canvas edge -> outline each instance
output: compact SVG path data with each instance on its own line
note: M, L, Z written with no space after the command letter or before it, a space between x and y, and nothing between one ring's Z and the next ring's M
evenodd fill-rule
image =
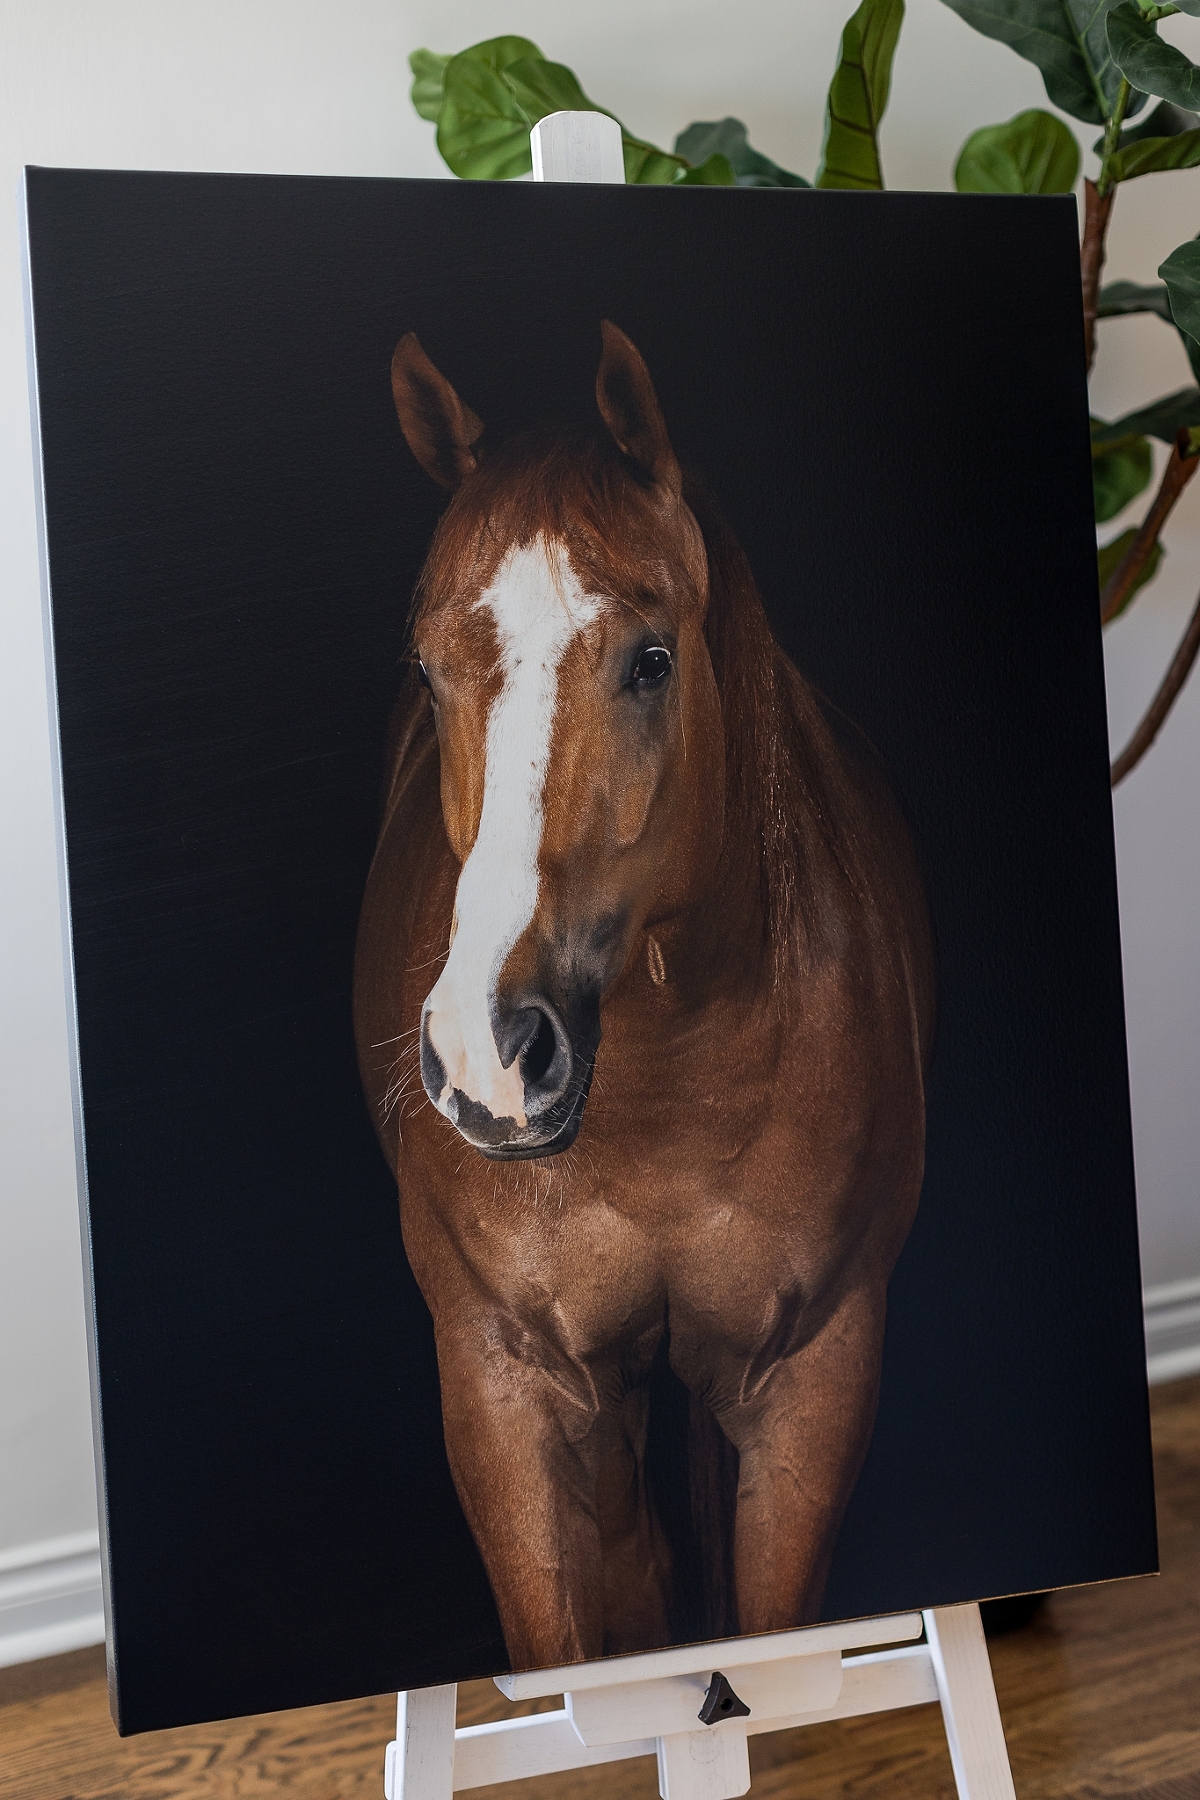
M41 424L30 219L30 177L37 172L28 166L23 170L18 196L22 290L25 329L31 441L47 705L67 1041L83 1273L88 1372L99 1529L99 1562L110 1708L115 1723L120 1727L111 1585L111 1554L97 1348L96 1308L80 1066L78 1014L73 950L61 748Z

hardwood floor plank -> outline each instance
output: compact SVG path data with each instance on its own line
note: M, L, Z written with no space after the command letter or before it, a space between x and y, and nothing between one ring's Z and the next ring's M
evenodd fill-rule
M1019 1800L1200 1800L1200 1381L1200 1376L1155 1390L1152 1404L1163 1575L1055 1594L1031 1625L991 1644L992 1660ZM0 1673L0 1800L367 1800L381 1797L384 1747L394 1732L395 1695L119 1739L109 1721L102 1651L87 1650ZM939 1709L930 1706L751 1738L752 1795L761 1800L954 1800L953 1781ZM658 1782L649 1758L479 1791L484 1800L655 1800ZM558 1698L509 1706L489 1681L460 1688L460 1724L551 1709Z

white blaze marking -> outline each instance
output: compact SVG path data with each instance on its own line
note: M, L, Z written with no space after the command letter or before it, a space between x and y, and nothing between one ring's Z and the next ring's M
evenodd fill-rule
M533 917L538 895L538 865L544 820L544 795L562 654L575 634L599 613L600 602L584 595L561 546L539 538L531 546L510 550L476 607L490 609L497 631L503 687L490 708L487 725L484 794L477 837L461 871L456 893L454 933L447 961L424 1006L430 1040L446 1070L446 1084L435 1104L448 1117L455 1118L454 1088L483 1105L496 1118L510 1117L525 1127L524 1085L517 1060L503 1069L492 1032L490 1002L504 962Z

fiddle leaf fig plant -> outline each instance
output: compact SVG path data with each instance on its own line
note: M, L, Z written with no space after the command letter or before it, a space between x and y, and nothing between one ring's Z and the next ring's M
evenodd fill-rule
M1083 183L1084 225L1081 274L1087 367L1093 365L1097 322L1148 313L1164 321L1178 336L1193 382L1113 421L1092 418L1093 491L1097 524L1115 519L1154 483L1154 440L1169 447L1155 495L1139 526L1127 527L1098 548L1101 618L1105 624L1122 615L1156 573L1165 554L1161 534L1179 497L1200 467L1200 238L1188 238L1163 259L1159 283L1101 282L1109 222L1119 186L1152 174L1200 168L1200 66L1159 34L1159 22L1182 12L1200 18L1200 0L943 0L968 26L1010 48L1039 69L1051 104L1071 119L1102 128L1092 148L1099 166ZM746 124L733 117L689 124L665 150L621 126L626 182L657 185L881 190L885 185L879 132L889 99L894 57L904 17L904 0L862 0L844 26L828 95L820 159L812 180L784 168L750 143ZM551 60L528 38L507 34L450 54L418 48L410 56L413 107L436 128L438 149L454 174L467 179L510 180L531 172L530 131L539 120L557 111L601 111L570 68ZM971 133L953 169L955 188L961 194L1040 196L1071 193L1080 174L1077 134L1056 114L1035 108ZM1200 652L1200 600L1146 715L1111 768L1114 786L1139 761L1154 740ZM1159 102L1135 125L1151 98Z

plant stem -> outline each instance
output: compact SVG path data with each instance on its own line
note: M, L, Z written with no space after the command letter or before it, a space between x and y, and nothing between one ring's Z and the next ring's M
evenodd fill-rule
M1108 170L1111 157L1117 146L1131 91L1130 83L1123 76L1114 108L1105 130L1100 170L1096 184L1085 179L1085 225L1081 248L1081 270L1085 332L1086 367L1090 370L1095 356L1095 320L1100 278L1104 263L1106 234L1117 184L1109 181Z
M1085 225L1080 254L1084 317L1086 366L1090 372L1095 354L1095 327L1101 274L1105 258L1105 242L1109 219L1117 189L1114 183L1103 196L1090 180L1085 180Z
M1113 788L1132 770L1150 748L1188 677L1200 649L1200 596L1198 598L1187 627L1170 666L1148 710L1123 751L1111 765L1110 779Z
M1108 168L1111 157L1118 145L1121 130L1131 95L1131 86L1128 80L1122 76L1113 112L1106 126L1101 157L1101 165L1096 185L1100 196L1107 195L1111 185L1108 178Z
M1162 477L1156 497L1145 517L1132 544L1106 583L1101 595L1101 622L1106 625L1123 609L1173 507L1200 466L1200 454L1188 454L1190 434L1185 427L1178 435Z

